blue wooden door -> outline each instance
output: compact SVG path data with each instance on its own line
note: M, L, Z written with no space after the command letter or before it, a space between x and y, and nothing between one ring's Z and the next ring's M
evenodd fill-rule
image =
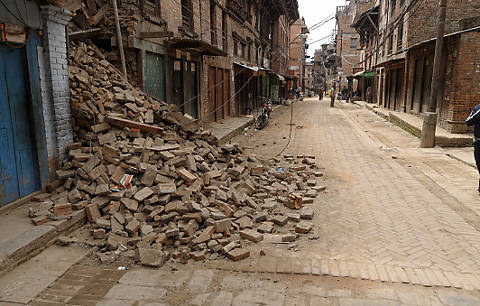
M26 53L24 48L14 49L0 44L0 168L0 205L4 205L10 202L40 189L40 183L37 152L34 137L33 123L28 82Z

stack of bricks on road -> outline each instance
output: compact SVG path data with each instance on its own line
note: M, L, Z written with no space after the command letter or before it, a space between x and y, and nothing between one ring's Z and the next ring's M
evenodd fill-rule
M103 59L100 50L82 43L70 48L70 78L75 137L76 142L69 145L69 157L56 172L56 179L48 186L51 193L36 197L40 202L36 208L29 210L32 221L37 224L69 217L74 210L86 209L91 236L90 245L99 247L97 254L101 261L108 261L122 255L139 259L142 264L159 267L169 258L186 263L190 257L197 260L225 255L234 261L249 257L248 244L260 242L266 234L276 233L282 242L293 242L299 235L309 233L312 227L313 209L306 206L325 188L317 185L317 177L321 176L313 156L286 156L261 162L255 155L244 156L236 145L217 146L215 138L172 107L148 97L125 82L112 65ZM289 221L293 228L288 228Z

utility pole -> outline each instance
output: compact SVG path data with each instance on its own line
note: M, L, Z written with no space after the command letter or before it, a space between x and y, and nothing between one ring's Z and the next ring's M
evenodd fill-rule
M435 138L437 118L437 112L436 114L438 94L443 94L443 88L441 72L442 72L442 64L444 40L444 31L446 15L446 10L447 0L440 0L439 19L437 30L437 37L436 41L434 63L430 97L428 108L428 110L425 114L422 129L420 147L425 148L433 148L435 144Z
M337 89L340 93L342 80L343 74L343 68L342 64L343 58L343 30L341 30L340 33L340 67L342 67L342 75L339 75L338 87Z
M114 12L114 16L116 27L117 40L117 44L119 48L120 55L122 68L122 72L125 79L126 80L128 81L126 66L125 55L124 53L123 42L120 25L119 21L117 5L117 1L116 0L112 0L113 8Z

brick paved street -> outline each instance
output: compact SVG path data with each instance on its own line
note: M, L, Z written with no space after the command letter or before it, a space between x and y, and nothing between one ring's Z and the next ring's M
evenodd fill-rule
M292 142L286 153L317 155L327 174L329 198L317 201L317 233L320 238L308 247L308 251L302 249L310 258L319 260L327 266L329 275L346 275L376 280L453 286L471 289L480 289L480 282L477 277L479 268L479 198L476 191L477 174L474 169L448 157L439 149L418 149L418 139L410 135L366 110L351 104L338 103L335 109L328 108L326 104L311 100L294 106L294 130ZM260 142L268 140L267 131L261 131ZM273 144L260 149L265 154L272 150ZM270 135L268 139L278 139Z
M80 264L73 267L55 283L36 298L31 304L40 306L69 304L70 305L217 305L236 305L240 306L255 305L341 305L478 305L480 299L476 293L449 288L435 288L397 284L386 284L342 278L260 273L243 273L211 270L198 267L192 269L185 266L178 271L164 268L157 270L143 268L127 272L87 266Z
M74 266L35 299L33 305L71 304L128 305L404 305L478 305L480 284L479 266L480 248L478 197L476 189L477 174L474 169L449 157L440 149L418 149L418 139L397 128L369 111L352 104L338 103L334 109L329 108L326 101L308 100L294 105L292 141L285 154L314 154L325 175L321 180L328 188L311 204L315 211L315 231L292 244L277 244L265 241L247 246L253 251L250 258L236 263L223 259L185 265L169 263L159 270L148 270L134 266L132 272L109 270L85 260ZM249 136L242 135L233 140L247 147L259 156L272 157L281 150L287 141L290 115L288 107L281 107L274 115L268 127L261 131L249 131ZM260 256L258 250L264 250L267 256Z

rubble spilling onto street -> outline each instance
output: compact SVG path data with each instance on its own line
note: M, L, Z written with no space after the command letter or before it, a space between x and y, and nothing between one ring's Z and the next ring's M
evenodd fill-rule
M37 196L38 205L29 211L34 225L69 217L76 210L86 210L90 235L89 245L98 247L97 256L102 262L124 255L131 257L148 266L161 266L170 258L186 264L189 259L200 260L225 256L235 261L250 257L249 245L262 241L265 235L274 234L283 242L291 242L312 231L313 210L309 205L325 187L317 185L317 178L322 176L313 156L285 156L264 161L252 154L243 154L241 148L234 144L216 146L217 140L194 120L182 114L176 107L154 99L129 85L95 46L81 42L70 46L69 73L75 142L68 146L68 158L58 167L55 180L48 185L49 194Z

